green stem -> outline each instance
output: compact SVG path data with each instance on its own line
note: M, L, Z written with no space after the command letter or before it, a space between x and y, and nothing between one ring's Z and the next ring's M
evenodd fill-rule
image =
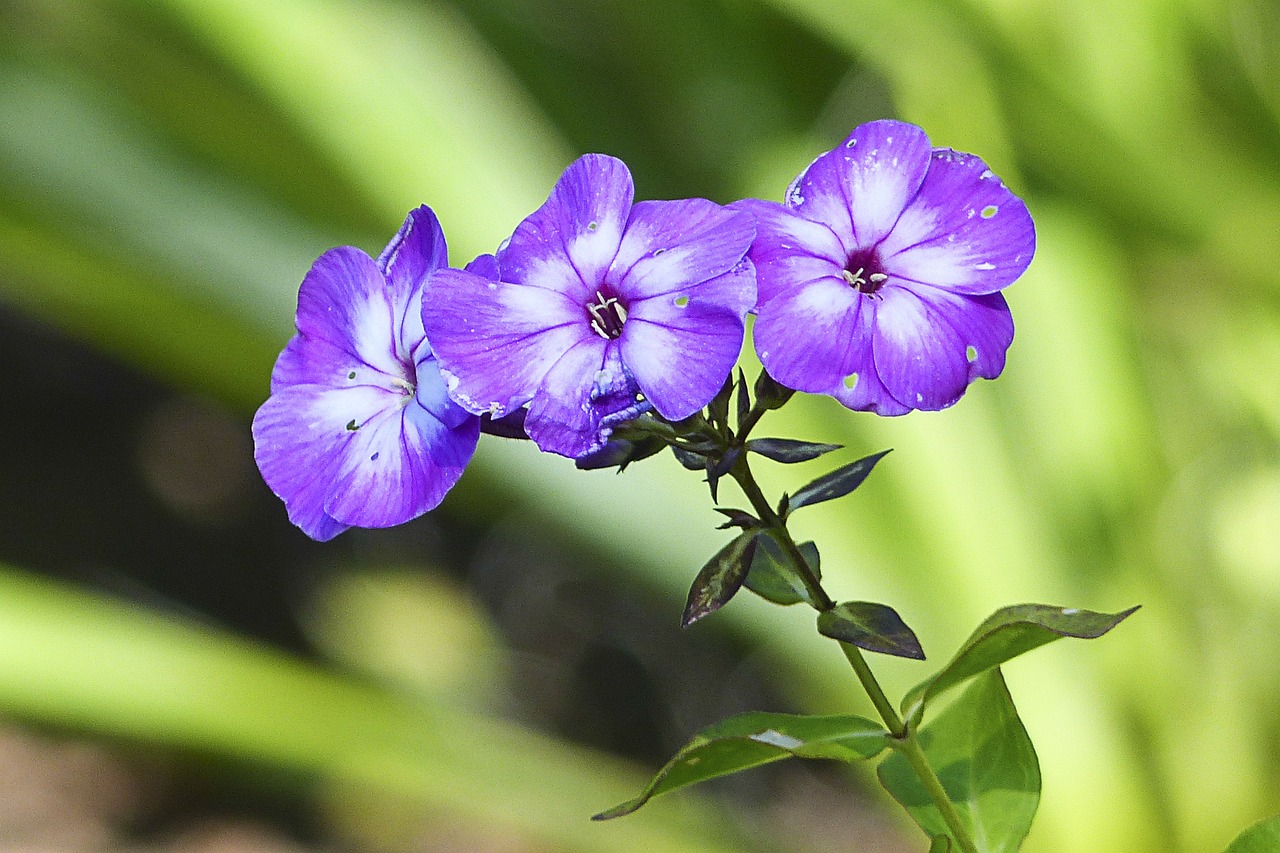
M936 773L929 763L913 729L906 725L886 695L859 648L843 641L837 641L858 679L895 741L895 746L903 755L921 782L963 853L977 853L976 847ZM830 610L836 606L806 561L790 534L785 521L773 508L765 497L750 469L747 454L743 452L729 473L739 485L760 518L774 534L805 586L814 607L820 611Z

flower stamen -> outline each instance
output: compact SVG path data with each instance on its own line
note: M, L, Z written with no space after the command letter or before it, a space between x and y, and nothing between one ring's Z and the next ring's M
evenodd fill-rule
M589 304L585 307L591 316L591 328L602 337L608 340L616 339L621 336L623 326L627 318L627 313L625 308L616 297L605 297L601 291L597 290L595 294L597 301Z

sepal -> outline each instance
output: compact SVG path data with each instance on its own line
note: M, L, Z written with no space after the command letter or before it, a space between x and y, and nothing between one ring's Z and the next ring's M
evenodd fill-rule
M843 445L809 442L790 439L773 438L749 439L745 445L747 450L781 463L797 463L815 459L826 453L841 449Z
M717 610L729 601L740 589L747 575L756 547L757 530L745 530L713 556L698 573L691 587L680 624L686 628Z

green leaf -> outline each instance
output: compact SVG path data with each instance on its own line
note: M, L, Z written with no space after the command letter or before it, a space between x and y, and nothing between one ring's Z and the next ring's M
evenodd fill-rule
M728 520L716 528L725 529L732 527L739 527L745 530L762 526L760 520L746 511L733 508L713 507L715 511L726 516Z
M1280 849L1280 815L1264 820L1247 829L1228 846L1223 853L1272 853Z
M787 558L780 543L772 532L764 531L758 536L756 550L745 583L749 590L771 602L786 606L802 602L814 604L807 588ZM797 546L816 578L821 579L820 558L815 542L806 542Z
M885 451L865 457L835 470L815 480L798 491L790 497L789 510L793 511L801 507L835 499L848 494L857 488L867 477L876 463L890 451Z
M947 836L943 835L932 837L929 853L949 853L952 849L951 839Z
M701 731L664 766L639 796L594 816L594 820L605 820L633 813L654 796L699 782L791 757L831 759L850 762L873 758L889 746L889 736L883 727L869 720L850 715L816 716L753 712L726 719Z
M807 442L794 439L764 438L749 440L745 445L747 450L781 463L797 463L811 460L831 451L842 449L843 445Z
M743 423L748 416L752 405L749 391L743 370L739 367L738 372L737 395L736 401L737 405L736 414L738 427L741 429Z
M953 705L919 733L920 745L981 853L1015 853L1029 830L1039 801L1040 775L1035 751L1016 711L998 667L982 674ZM882 784L930 837L941 835L950 835L945 822L901 751L887 757L877 770Z
M1102 636L1135 611L1136 607L1114 614L1036 604L1023 604L1002 608L983 622L948 663L934 675L909 691L903 700L901 708L910 723L917 725L928 703L948 689L1026 652L1063 637L1090 639Z
M858 601L838 604L835 608L820 613L817 620L818 630L822 635L857 646L868 651L918 660L925 659L923 650L915 634L892 608L882 604Z
M741 587L749 570L756 547L757 530L746 530L734 539L713 556L700 571L692 584L681 622L682 627L687 627L716 611L730 600Z
M700 454L687 450L676 445L671 445L671 449L675 457L685 470L698 471L704 470L708 460Z

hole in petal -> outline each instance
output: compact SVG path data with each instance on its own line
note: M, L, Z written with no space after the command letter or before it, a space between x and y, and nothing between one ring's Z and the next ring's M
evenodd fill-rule
M354 380L356 377L356 372L354 371L350 371L347 378L350 380Z
M980 214L983 219L990 219L996 215L998 211L998 207L995 205L987 205L981 210Z
M346 424L346 430L351 431L355 431L359 429L359 426L354 418Z
M596 231L598 227L598 223L594 221L590 221L587 226L587 230L592 232Z
M847 389L851 390L855 388L859 380L859 376L856 372L850 374L843 379L843 384Z
M977 359L978 353L977 348L971 345L966 348L966 357L968 362L972 363Z
M685 295L680 295L682 296L677 296L674 300L674 304L678 307L682 308L687 306L689 302L689 297Z

